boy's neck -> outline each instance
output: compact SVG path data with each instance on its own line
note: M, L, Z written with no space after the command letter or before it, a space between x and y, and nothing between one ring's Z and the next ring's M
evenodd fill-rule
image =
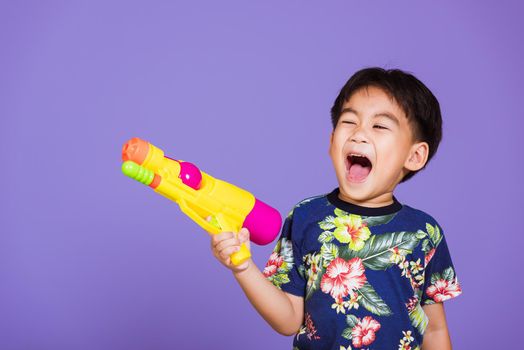
M390 205L394 203L393 196L393 192L387 192L375 198L362 201L360 201L347 197L343 193L339 191L337 196L342 200L349 203L360 206L368 207L373 208L377 208L386 206Z

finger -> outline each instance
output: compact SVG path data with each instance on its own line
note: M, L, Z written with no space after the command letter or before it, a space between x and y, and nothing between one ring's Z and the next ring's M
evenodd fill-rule
M219 256L223 259L225 260L229 258L231 254L232 254L238 251L239 250L239 246L231 246L225 248L219 252Z
M211 235L211 240L213 248L214 247L222 241L225 240L235 237L235 234L231 232L221 232L223 233L215 234Z
M223 240L216 245L214 249L220 252L221 251L226 248L232 246L238 246L240 245L240 241L235 237L234 237L227 239Z
M247 228L242 228L239 233L238 235L239 241L243 243L244 242L249 241L250 234Z

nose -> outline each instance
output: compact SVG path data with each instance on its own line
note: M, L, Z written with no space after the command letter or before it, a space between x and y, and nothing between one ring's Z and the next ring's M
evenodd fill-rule
M365 132L362 127L359 127L354 129L354 133L351 136L350 140L351 142L360 143L367 143L368 141L367 136Z

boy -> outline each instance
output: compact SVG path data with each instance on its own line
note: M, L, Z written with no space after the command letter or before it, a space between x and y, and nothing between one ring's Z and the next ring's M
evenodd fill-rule
M461 292L441 227L431 216L421 211L399 203L393 195L394 188L423 168L435 153L441 138L441 116L438 102L428 88L412 75L398 70L386 70L379 68L366 68L354 74L342 89L331 110L333 128L329 151L335 170L339 186L329 194L309 198L298 203L288 215L284 223L281 236L263 272L250 260L239 266L232 265L228 256L239 249L239 243L248 242L249 232L244 227L237 236L229 231L211 237L212 251L217 259L231 270L251 303L262 316L278 333L294 336L294 349L452 349L442 301L458 296Z

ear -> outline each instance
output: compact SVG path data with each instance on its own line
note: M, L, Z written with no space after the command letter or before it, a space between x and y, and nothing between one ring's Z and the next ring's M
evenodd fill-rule
M331 131L329 144L328 151L329 156L331 153L331 149L333 141L334 131L332 133Z
M420 142L412 145L409 156L404 165L405 168L411 171L417 171L423 168L427 161L428 157L429 149L429 145L425 142Z

